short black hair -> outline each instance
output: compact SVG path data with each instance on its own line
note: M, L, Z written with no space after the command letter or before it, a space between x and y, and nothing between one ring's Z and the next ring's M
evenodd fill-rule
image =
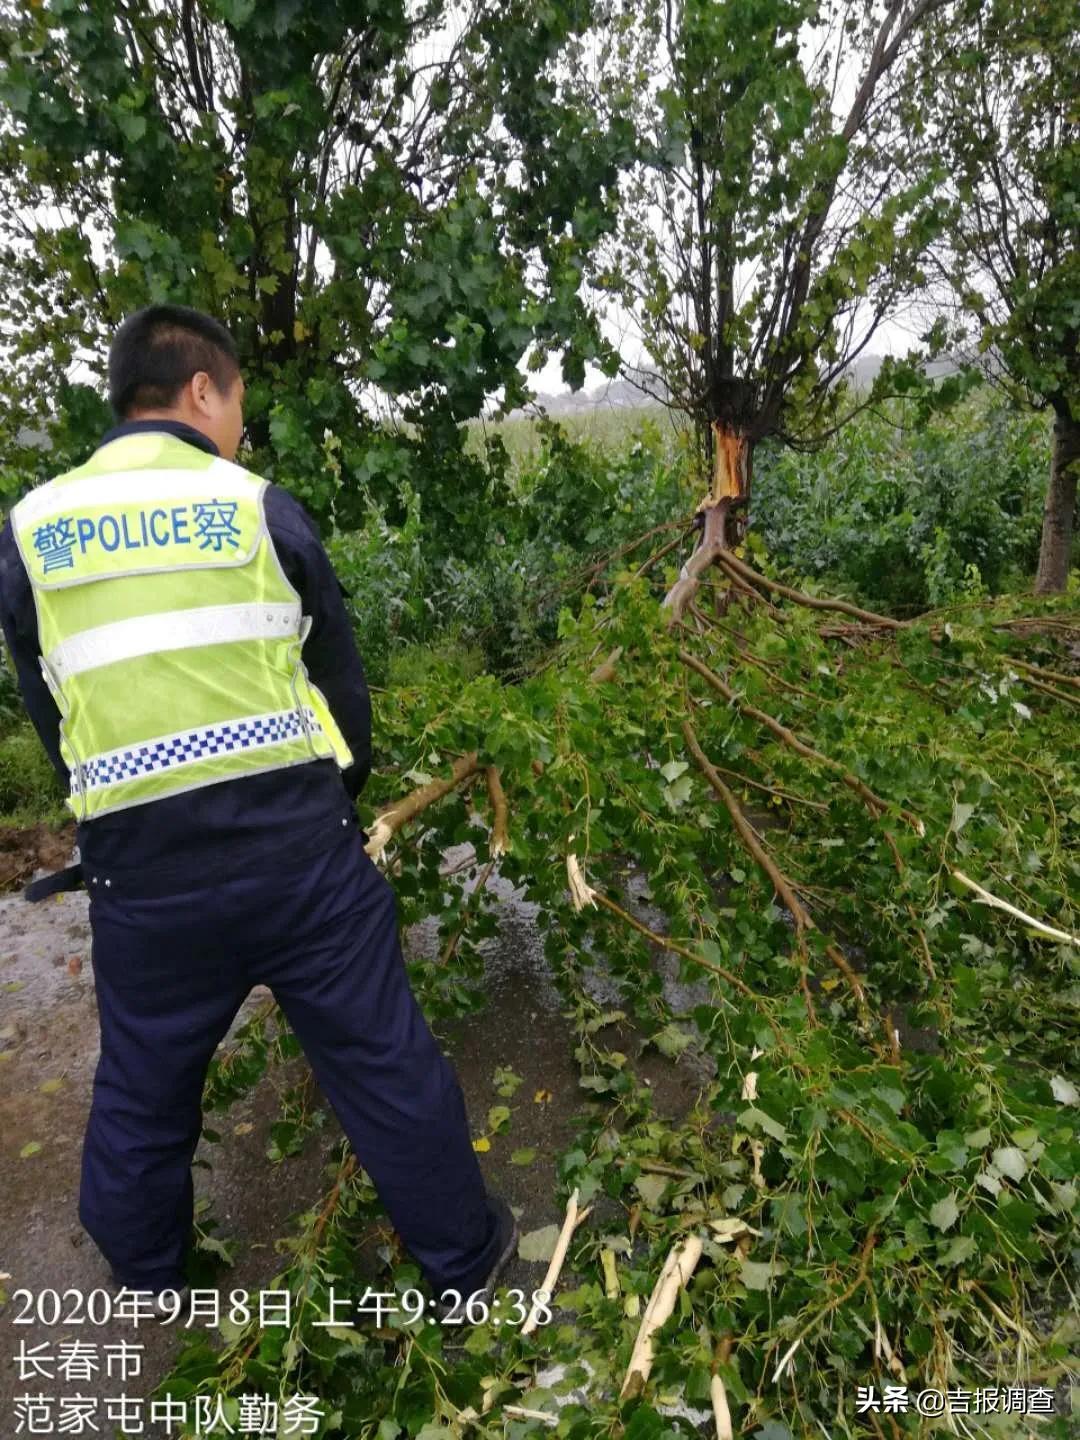
M168 408L175 403L180 391L196 372L205 370L220 393L227 394L240 370L235 343L226 328L211 316L183 305L155 304L133 313L120 325L111 344L108 367L110 404L116 417L122 420L135 410Z

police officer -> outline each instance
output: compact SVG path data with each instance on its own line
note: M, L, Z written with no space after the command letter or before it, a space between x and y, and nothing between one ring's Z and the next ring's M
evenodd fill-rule
M243 383L232 338L216 320L184 306L155 305L131 315L117 331L109 355L110 400L118 422L85 464L30 492L15 507L0 537L0 619L31 719L65 785L76 821L81 865L37 885L37 895L87 884L101 1047L83 1150L79 1216L121 1284L155 1292L183 1287L193 1211L191 1163L201 1128L201 1094L209 1061L252 985L269 985L307 1055L316 1077L403 1240L436 1293L490 1291L517 1243L513 1216L503 1200L487 1195L471 1143L461 1089L411 994L401 953L393 889L365 852L353 805L370 772L370 707L366 681L338 584L310 517L288 493L233 463L242 433Z

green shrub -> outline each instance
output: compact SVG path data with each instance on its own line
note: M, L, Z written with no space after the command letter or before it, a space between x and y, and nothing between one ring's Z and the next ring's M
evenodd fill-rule
M646 417L625 431L625 449L615 452L593 439L574 440L553 421L535 422L540 445L523 456L512 488L501 485L505 465L494 442L490 493L496 497L485 512L481 545L476 534L443 523L449 501L436 508L407 481L400 484L397 504L387 510L369 493L361 526L334 530L327 550L345 589L368 679L377 686L387 683L393 655L402 647L450 642L480 652L485 668L503 677L515 673L556 639L559 607L590 565L655 525L675 519L692 508L685 453L670 443L654 420ZM342 466L343 485L364 484Z
M863 414L822 450L807 454L763 444L756 455L752 519L772 557L801 574L825 577L876 606L899 611L923 609L969 596L994 595L1026 583L1036 564L1050 454L1050 431L1047 416L1015 409L984 389L954 409L923 424L912 424L898 405L881 414Z
M31 824L41 821L53 822L64 817L63 803L64 791L35 731L27 721L22 721L0 738L0 816L12 822Z

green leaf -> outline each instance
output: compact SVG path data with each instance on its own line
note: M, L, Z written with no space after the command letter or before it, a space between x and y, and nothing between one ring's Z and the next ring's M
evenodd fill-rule
M738 1116L738 1123L740 1127L748 1130L758 1128L779 1141L784 1142L788 1137L788 1131L781 1123L757 1107L750 1106Z
M519 1240L518 1253L520 1259L527 1262L537 1263L551 1260L560 1231L559 1225L552 1224L537 1229L522 1235Z
M661 1175L647 1173L637 1176L633 1183L643 1201L650 1210L656 1210L669 1183L668 1178Z
M954 802L952 817L952 827L955 833L960 832L974 813L976 808L974 805Z
M498 1094L506 1098L511 1098L523 1082L523 1078L508 1067L497 1066L494 1073L493 1083Z
M41 1151L42 1147L41 1143L37 1141L31 1141L24 1144L19 1153L20 1158L29 1158Z
M977 1250L976 1242L972 1237L965 1235L957 1235L952 1238L939 1255L939 1263L943 1266L959 1265L969 1259Z
M673 1023L666 1026L651 1037L652 1041L662 1053L670 1058L677 1058L691 1043L691 1036Z
M326 1326L324 1330L325 1334L339 1341L345 1342L353 1347L362 1349L366 1348L367 1342L364 1337L357 1329L340 1326Z
M999 1175L1004 1175L1017 1182L1023 1179L1027 1169L1027 1160L1022 1151L1016 1147L1002 1147L992 1151L992 1167Z
M930 1210L930 1222L941 1231L946 1231L954 1225L959 1215L959 1211L954 1192L935 1203Z
M787 1270L787 1263L783 1261L761 1262L743 1259L741 1263L740 1279L745 1288L752 1291L763 1291L769 1289L772 1281Z
M136 144L144 138L147 128L147 121L145 116L121 110L116 116L116 121L125 138L132 144Z
M529 1147L513 1150L510 1156L510 1164L517 1166L529 1166L534 1162L537 1152L535 1148Z
M693 792L693 778L689 775L682 775L671 785L666 786L662 792L665 801L672 810L680 808L691 798Z

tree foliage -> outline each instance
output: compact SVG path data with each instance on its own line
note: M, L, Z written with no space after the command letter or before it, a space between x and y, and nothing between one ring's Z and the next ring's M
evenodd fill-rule
M590 22L588 3L446 5L443 1L256 5L250 0L128 0L121 4L25 1L9 7L0 29L5 119L0 138L2 325L7 356L4 423L7 440L77 408L81 434L62 426L63 439L88 447L103 416L76 381L99 375L108 335L125 313L155 299L193 303L221 317L237 336L247 376L252 464L288 484L320 515L356 509L354 487L336 488L323 463L322 432L334 431L350 475L371 483L381 501L392 500L402 476L427 493L433 524L461 523L464 543L501 471L463 458L458 424L500 389L509 406L526 393L518 363L529 348L564 350L564 374L580 383L585 361L608 353L578 293L583 257L610 222L618 165L629 135L625 124L603 128L559 89L558 60ZM389 432L375 421L389 407L408 427Z
M1076 80L1080 67L1080 41L1071 7L1032 0L970 0L934 23L926 58L936 79L934 121L944 139L948 161L946 249L935 249L936 263L955 291L960 315L975 325L969 334L985 357L989 371L1013 382L1030 402L1047 402L1070 413L1080 410L1080 121L1077 111Z
M639 117L640 153L627 179L622 221L615 239L602 245L598 283L628 300L662 382L662 397L708 426L714 422L747 435L751 444L773 433L791 440L811 440L842 412L844 397L835 382L898 299L919 278L918 259L933 228L934 171L910 172L918 114L912 91L921 26L935 6L926 0L854 6L823 0L735 0L723 5L687 0L619 8L616 28L619 62L606 67L598 84L600 99L613 116L631 106Z
M1055 416L1055 453L1050 475L1037 587L1044 590L1063 589L1069 566L1080 454L1080 117L1076 97L1080 60L1080 38L1075 7L1033 0L964 0L932 26L926 57L933 130L943 138L948 165L943 211L948 221L934 259L952 291L957 332L978 355L980 368L1034 405L1051 407Z
M669 630L660 598L675 573L657 564L641 575L620 557L605 574L601 592L563 610L557 659L513 687L446 665L377 698L384 757L363 810L370 833L413 786L456 772L463 780L392 835L387 853L403 924L438 915L433 950L410 967L429 1016L484 1006L484 955L499 919L498 896L445 876L445 848L471 842L477 853L466 879L498 872L535 903L546 955L571 1021L582 1099L582 1128L558 1162L560 1198L573 1188L597 1213L575 1238L554 1322L529 1339L486 1321L458 1332L408 1320L400 1297L420 1276L402 1259L371 1286L399 1308L376 1325L349 1256L379 1208L364 1172L332 1166L324 1200L300 1221L273 1286L294 1291L300 1306L288 1336L231 1328L220 1353L195 1343L163 1387L225 1393L312 1391L325 1398L327 1436L369 1427L427 1440L440 1428L535 1426L501 1411L504 1404L551 1412L562 1440L623 1433L675 1438L692 1432L659 1408L674 1396L700 1407L718 1373L743 1432L775 1437L877 1434L854 1410L855 1386L963 1389L1015 1379L1054 1385L1071 1365L1080 1135L1075 1082L1080 798L1070 769L1076 691L1026 667L1033 652L1047 665L1079 622L1058 602L1026 617L1010 601L989 610L962 605L891 633L780 601L785 622L751 599ZM656 1370L644 1394L617 1399L643 1307L670 1246L692 1232L707 1235L705 1261L660 1337ZM648 1052L697 1057L713 1070L698 1107L677 1124L658 1116L626 1028ZM976 901L953 872L982 878L1058 939ZM495 811L481 776L496 765L509 807L509 851L499 856ZM529 1140L530 1097L517 1098L499 1148ZM356 1330L326 1330L330 1287L356 1313ZM611 681L594 679L596 655L614 643L623 651ZM929 1425L912 1407L891 1433L923 1437ZM571 1368L547 1389L534 1376L554 1361ZM605 1284L604 1249L614 1254L620 1294ZM583 867L576 910L567 856ZM792 886L783 900L762 853ZM718 1236L748 1225L739 1247Z

